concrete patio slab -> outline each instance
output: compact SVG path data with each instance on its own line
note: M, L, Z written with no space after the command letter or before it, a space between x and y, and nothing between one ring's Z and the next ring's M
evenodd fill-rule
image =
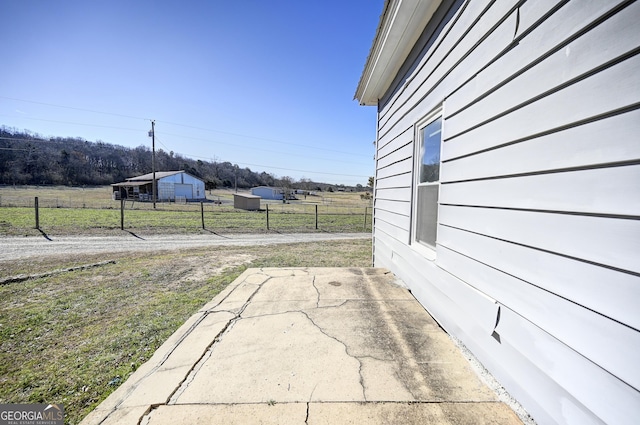
M402 285L387 270L370 268L267 268L248 270L191 318L141 367L117 390L84 420L83 424L265 423L292 424L347 423L522 424L517 416L480 379L447 335Z

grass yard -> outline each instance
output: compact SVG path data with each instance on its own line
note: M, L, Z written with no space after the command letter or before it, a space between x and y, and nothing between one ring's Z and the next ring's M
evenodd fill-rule
M68 267L111 260L116 262L86 270L79 270L0 286L0 403L64 403L67 424L77 423L122 383L140 365L189 317L209 301L248 267L325 266L338 267L369 266L371 261L371 240L354 240L282 245L276 247L222 247L139 254L88 255L71 259L63 255L26 261L0 262L0 279L21 274L37 274Z
M363 200L358 193L328 193L324 196L307 196L307 200L291 201L285 204L280 201L262 201L262 211L246 211L233 209L233 191L214 191L206 196L211 200L219 201L223 204L205 203L201 209L200 203L179 204L171 203L158 203L156 209L149 203L126 201L124 213L124 230L151 233L198 233L203 231L240 232L267 232L267 207L269 211L269 230L292 232L303 232L316 231L315 213L318 212L318 230L332 232L371 232L371 200ZM113 234L119 232L121 224L120 202L110 200L110 188L46 188L28 187L22 188L2 187L0 191L0 236L34 236L42 234L35 227L34 197L38 196L40 229L47 235ZM206 230L202 229L202 215Z

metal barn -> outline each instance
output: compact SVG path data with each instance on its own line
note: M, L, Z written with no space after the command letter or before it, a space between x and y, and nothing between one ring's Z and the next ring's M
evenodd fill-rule
M200 179L189 174L183 171L165 171L155 173L156 183L156 196L158 201L183 201L202 200L206 198L204 182ZM130 178L124 182L113 184L113 199L131 199L141 201L152 201L153 173Z

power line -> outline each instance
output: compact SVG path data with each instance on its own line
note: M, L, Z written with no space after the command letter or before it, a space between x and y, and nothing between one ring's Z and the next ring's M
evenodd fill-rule
M289 171L293 171L307 173L311 174L332 175L350 177L368 177L363 175L355 175L336 173L317 172L315 171L295 169L281 167L277 167L265 165L240 162L232 161L222 161L227 162L234 163L239 165L259 167L264 168L271 169L275 169ZM203 159L210 161L210 158L208 157L182 153L178 153L178 155L184 156L192 158ZM164 143L160 142L164 146L168 149ZM156 141L159 142L157 138Z
M161 132L161 134L169 136L180 137L184 139L198 140L201 141L218 144L236 147L237 148L237 144L226 142L221 142L216 140L212 140L188 136L183 136L169 133ZM249 147L241 146L241 148L246 149L250 149L254 151L260 151L273 153L304 158L308 158L309 155L298 154L289 152L285 152L255 147ZM314 159L319 160L344 163L353 164L353 161L345 161L333 158L325 158L314 156ZM369 156L362 155L362 157L367 157Z
M331 173L318 171L295 169L291 168L268 166L270 165L257 164L232 161L222 161L233 163L244 166L260 167L260 168L280 170L299 172L316 175L326 175L346 177L351 177L366 178L369 176L359 175L336 173ZM30 139L18 138L0 137L0 140L12 140L30 142L41 142L46 143L52 141L45 139ZM177 154L186 157L200 159L204 159L211 163L211 159L208 157L182 153L177 152ZM28 149L0 148L4 150L16 150L29 151ZM162 146L171 151L166 145L157 139L156 139Z
M218 133L251 139L259 140L288 145L320 150L328 151L336 153L359 156L366 156L364 155L314 146L282 141L274 139L236 133L184 124L168 121L156 120L156 122L160 123L205 131ZM27 100L4 96L0 96L0 98L22 102L42 105L67 109L114 116L139 120L143 120L147 121L150 119L123 114L122 114L75 107L35 101ZM116 128L118 127L96 126L99 127ZM79 125L83 125L92 126L87 124L76 124Z
M115 116L140 120L148 120L148 118L144 118L138 117L122 114L109 112L99 111L88 109L68 106L48 103L21 99L4 96L0 96L0 98L22 102L42 105L73 110L95 113L99 114Z
M144 130L140 129L127 128L115 126L111 126L96 124L89 124L73 122L54 120L40 118L26 117L20 117L20 119L24 119L38 121L57 123L64 124L83 126L90 127L107 128L114 129L129 131L141 132ZM4 114L0 114L0 116L8 117L13 118L13 115Z
M365 155L359 154L324 148L309 145L299 144L291 142L286 142L273 139L236 133L219 130L212 129L208 129L200 127L176 123L165 121L158 121L166 124L206 131L229 135L239 137L272 142L272 143L276 143L294 146L309 148L344 154L350 155L361 156L367 156Z

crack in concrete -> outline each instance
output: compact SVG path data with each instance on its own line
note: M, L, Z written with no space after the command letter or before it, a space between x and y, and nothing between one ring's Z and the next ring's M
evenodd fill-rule
M225 334L229 332L239 320L242 320L242 314L249 305L254 297L259 291L272 277L266 274L266 278L259 284L255 290L247 299L237 313L231 313L235 316L230 319L226 325L218 334L207 348L205 352L191 369L185 378L170 396L169 399L168 404L176 404L179 398L184 392L195 378L198 372L211 356L217 342L218 342L223 338ZM235 290L242 285L240 284L231 292L235 291Z
M171 348L162 358L159 363L144 375L134 384L128 389L118 403L117 402L110 411L99 423L100 425L104 422L114 413L118 410L118 409L139 386L150 376L163 366L170 356L191 332L210 314L206 312L201 315L177 341L173 344ZM151 410L150 407L145 414L141 418L140 423Z
M231 327L239 320L242 313L262 286L272 278L266 274L266 279L258 285L254 292L251 294L238 313L228 312L235 315L227 323L223 329L216 335L203 354L189 371L185 377L170 395L164 404L175 404L178 398L193 380L197 371L201 368L204 363L203 359L208 359L211 355L214 346ZM125 395L120 402L116 404L109 414L104 417L100 423L102 423L116 411L124 402L143 382L147 378L161 367L178 347L209 314L217 314L209 309L201 315L178 340L161 360L159 364L155 366L137 382L132 387ZM224 297L214 308L221 304L243 284L246 280L239 284ZM163 404L158 404L150 407L140 419L139 424L145 420L154 408Z
M300 310L298 312L304 315L322 334L344 346L346 355L358 361L359 366L358 371L360 377L359 381L362 388L363 396L363 400L367 401L365 392L365 388L364 379L362 371L363 364L359 357L353 355L349 352L349 348L347 344L335 337L329 334L310 317L307 312Z
M315 290L317 295L316 302L316 308L320 308L320 293L319 289L316 285L316 276L314 275L313 277L312 284Z
M358 361L359 366L358 371L360 379L359 380L363 393L363 400L367 402L366 393L366 387L363 374L363 364L360 357L354 355L349 352L349 348L346 343L328 333L310 317L306 311L302 310L288 310L275 313L267 313L249 317L252 319L264 317L270 317L288 314L297 313L304 315L311 324L319 330L325 336L339 343L344 347L346 355ZM376 358L372 356L363 356L362 358ZM388 362L390 360L375 359Z

